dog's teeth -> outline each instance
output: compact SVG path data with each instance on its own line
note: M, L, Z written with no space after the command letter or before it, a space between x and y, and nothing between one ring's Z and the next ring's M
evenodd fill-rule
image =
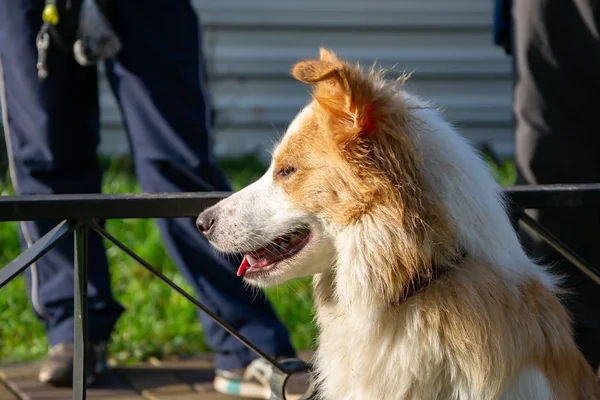
M257 262L258 261L251 256L250 255L246 255L246 257L250 265L250 266L254 266Z

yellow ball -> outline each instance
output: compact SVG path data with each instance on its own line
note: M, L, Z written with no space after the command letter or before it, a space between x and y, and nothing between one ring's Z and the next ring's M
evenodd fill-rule
M43 21L49 23L53 25L57 25L59 21L59 13L57 7L53 4L50 4L46 5L43 11L42 16Z

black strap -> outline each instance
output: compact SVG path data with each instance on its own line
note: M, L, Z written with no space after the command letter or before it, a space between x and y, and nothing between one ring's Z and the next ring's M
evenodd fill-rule
M434 264L432 267L431 274L425 275L420 275L413 279L407 286L400 299L401 303L425 289L433 282L452 270L451 265L440 265ZM461 247L459 255L455 261L457 263L465 259L468 255L467 251Z

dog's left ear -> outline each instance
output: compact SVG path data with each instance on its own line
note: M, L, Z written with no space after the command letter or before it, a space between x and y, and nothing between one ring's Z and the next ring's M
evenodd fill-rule
M341 124L345 133L339 138L346 142L361 136L374 135L377 129L377 120L375 90L362 75L362 73L357 67L353 67L342 61L332 52L322 48L320 52L320 59L305 60L295 64L292 70L292 75L300 81L314 85L313 98L331 115L333 123ZM341 133L338 128L336 132Z

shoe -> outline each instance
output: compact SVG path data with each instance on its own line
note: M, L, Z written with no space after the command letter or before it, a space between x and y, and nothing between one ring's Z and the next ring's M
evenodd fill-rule
M216 370L213 385L216 391L223 394L245 398L270 400L271 392L269 378L271 374L271 365L264 358L258 358L251 362L245 369L235 370ZM289 378L286 387L286 396L287 400L299 400L310 389L310 376L308 372L303 372L294 374Z
M54 386L65 387L72 387L73 383L73 359L74 351L72 342L64 342L56 345L52 347L47 358L42 362L39 373L38 378L40 382ZM107 370L106 355L107 342L92 341L88 343L88 353L86 359L87 368L86 385L93 383L98 375Z

